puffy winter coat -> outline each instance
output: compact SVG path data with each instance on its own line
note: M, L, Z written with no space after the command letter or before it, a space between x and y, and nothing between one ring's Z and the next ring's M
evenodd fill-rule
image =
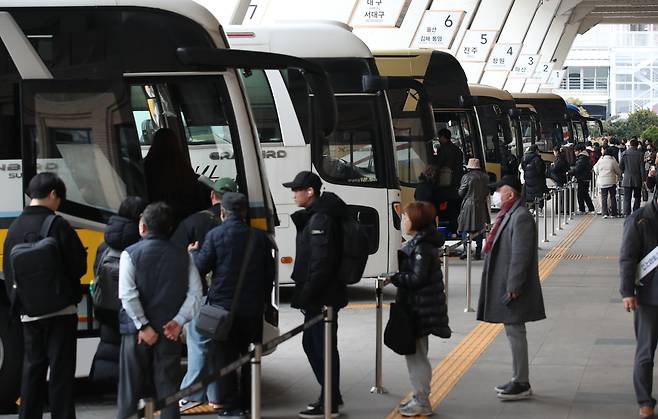
M593 169L597 177L597 187L600 188L615 185L618 183L621 176L621 171L618 163L612 156L604 155L596 164Z
M315 311L319 311L324 305L341 308L347 305L348 299L346 286L337 276L341 254L340 219L348 216L347 205L336 195L326 191L320 195L309 207L294 213L290 216L297 228L296 243L296 256L292 276L295 286L295 290L291 303L291 307Z
M547 190L545 171L545 164L541 157L538 153L526 153L523 158L522 167L524 172L525 192L526 201L534 201L535 198L541 198L542 196Z
M592 177L592 165L588 153L582 152L577 156L574 168L570 170L568 174L575 177L579 181L590 181Z
M566 184L568 180L567 175L568 170L569 172L569 165L566 159L561 155L556 158L556 160L551 164L550 171L551 179L553 179L560 187Z
M447 338L451 335L447 310L446 298L439 256L439 247L443 245L444 239L433 227L417 234L398 251L400 271L392 277L392 282L398 289L396 297L396 302L409 308L413 314L416 336L420 337L432 334L440 337Z

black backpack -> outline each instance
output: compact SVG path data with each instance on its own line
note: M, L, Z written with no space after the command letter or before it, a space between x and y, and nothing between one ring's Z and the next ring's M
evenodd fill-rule
M363 226L351 217L342 217L340 220L340 225L342 241L342 248L338 273L340 280L345 284L349 285L358 283L361 279L366 266L369 254L369 243L368 236Z
M56 239L48 236L53 223L58 216L52 214L47 216L41 227L39 237L36 241L17 244L11 249L10 256L11 271L13 280L13 290L16 298L13 300L14 308L19 302L22 312L31 317L41 316L59 311L70 305L72 301L72 290L65 278L61 254Z
M93 296L93 303L95 307L110 310L117 311L121 308L121 304L118 295L119 265L121 252L112 248L108 245L100 256L100 260L97 266L95 274L95 282Z

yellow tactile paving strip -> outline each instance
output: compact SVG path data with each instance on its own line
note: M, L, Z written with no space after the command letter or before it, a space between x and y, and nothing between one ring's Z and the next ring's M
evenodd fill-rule
M431 399L432 406L435 410L449 393L503 329L503 324L480 323L434 368L432 376L431 391ZM541 283L547 278L559 264L575 241L584 233L593 220L593 216L587 215L579 223L558 245L551 249L547 255L539 262L539 273ZM403 419L396 408L388 415L386 419ZM410 393L407 398L411 397Z

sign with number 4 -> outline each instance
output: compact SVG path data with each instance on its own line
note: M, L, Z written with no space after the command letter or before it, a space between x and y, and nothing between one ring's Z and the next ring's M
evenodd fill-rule
M424 14L418 29L411 44L411 48L422 48L445 49L451 48L452 43L464 17L466 11L446 11L426 10Z
M494 47L492 52L488 60L486 68L488 70L511 70L519 54L521 48L521 44L503 44L497 43Z
M488 30L468 30L465 35L457 54L458 60L466 62L485 62L488 57L495 40L498 31Z

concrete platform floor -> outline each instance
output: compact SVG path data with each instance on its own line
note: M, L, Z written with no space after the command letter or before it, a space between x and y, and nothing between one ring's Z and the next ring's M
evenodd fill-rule
M618 257L623 219L603 219L599 216L577 216L574 220L547 243L541 243L540 260L549 254L542 263L547 274L543 287L548 320L527 325L531 359L531 382L536 396L531 400L518 402L501 402L495 397L494 386L508 380L511 373L511 359L506 338L503 332L492 338L489 346L477 348L482 353L469 368L450 370L464 375L445 394L435 410L438 418L629 418L637 415L632 384L632 366L634 347L632 316L624 311L618 293ZM342 416L350 418L392 418L395 407L411 391L404 358L385 348L383 353L384 385L388 393L381 395L369 393L374 381L375 316L373 284L365 282L350 289L352 306L341 311L339 317L339 345L341 356L341 388L345 402ZM301 347L301 335L285 343L263 361L263 415L267 418L297 418L296 413L318 397L319 390ZM465 312L465 263L457 258L450 258L449 308L453 337L448 340L430 337L430 359L433 365L441 364L478 324L473 312ZM88 391L77 400L77 418L113 418L115 413L114 394ZM281 330L286 331L302 322L302 315L288 306L290 292L282 291ZM476 306L482 262L473 262L473 306ZM394 288L388 286L384 291L386 302L394 298ZM444 384L448 377L438 375L435 384ZM389 316L385 307L384 323Z

